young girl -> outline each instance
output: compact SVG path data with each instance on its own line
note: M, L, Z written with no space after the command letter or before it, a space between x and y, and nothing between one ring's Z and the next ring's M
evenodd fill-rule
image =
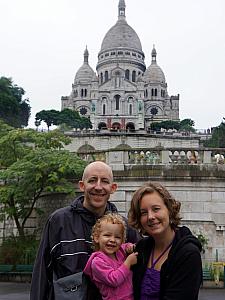
M130 268L133 265L137 263L137 253L131 253L133 248L133 244L129 243L124 244L125 238L125 224L121 216L114 214L106 214L97 221L92 230L92 239L95 252L90 257L83 272L89 276L98 288L102 296L102 300L133 300L132 275Z

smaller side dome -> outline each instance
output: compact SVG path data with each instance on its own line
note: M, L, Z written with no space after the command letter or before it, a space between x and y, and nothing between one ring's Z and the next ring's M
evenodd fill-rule
M151 54L152 56L152 60L151 64L147 69L144 74L144 76L143 80L147 83L166 83L165 75L164 74L162 70L158 65L156 61L157 52L156 51L155 46L153 46L153 49Z
M75 76L74 83L74 84L85 83L91 83L91 82L96 75L94 71L89 65L88 60L89 54L87 48L87 46L84 52L84 60L83 64L78 70Z

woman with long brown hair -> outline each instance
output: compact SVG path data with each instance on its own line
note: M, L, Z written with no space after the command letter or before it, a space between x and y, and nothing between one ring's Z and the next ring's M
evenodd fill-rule
M131 207L129 211L129 221L130 225L140 230L146 237L139 241L134 252L138 252L137 264L133 268L133 276L134 298L136 300L197 300L199 290L202 280L201 245L197 238L193 236L190 230L184 226L179 226L181 218L179 214L180 210L180 202L176 201L165 187L158 183L151 182L139 188L134 194L131 203Z

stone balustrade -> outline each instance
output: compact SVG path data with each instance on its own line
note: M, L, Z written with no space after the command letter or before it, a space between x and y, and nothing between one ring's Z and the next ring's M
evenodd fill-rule
M120 164L132 164L136 165L153 164L155 165L160 164L166 165L169 164L181 164L185 165L192 164L224 164L225 162L224 156L225 152L225 149L219 148L208 149L206 148L187 149L169 148L167 149L158 147L149 149L148 148L142 149L111 149L104 151L91 151L79 152L79 155L84 159L88 161L101 160L113 165Z
M213 150L208 150L190 149L192 150L184 149L160 149L142 150L132 150L128 151L128 163L133 164L224 164L225 162L223 154L225 151L220 149L219 151Z

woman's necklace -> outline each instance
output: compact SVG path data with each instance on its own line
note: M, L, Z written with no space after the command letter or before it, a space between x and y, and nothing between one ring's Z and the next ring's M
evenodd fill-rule
M172 245L174 238L167 247L162 251L158 257L154 260L154 254L155 246L153 246L151 257L151 268L154 268L156 264L163 256L169 249Z

